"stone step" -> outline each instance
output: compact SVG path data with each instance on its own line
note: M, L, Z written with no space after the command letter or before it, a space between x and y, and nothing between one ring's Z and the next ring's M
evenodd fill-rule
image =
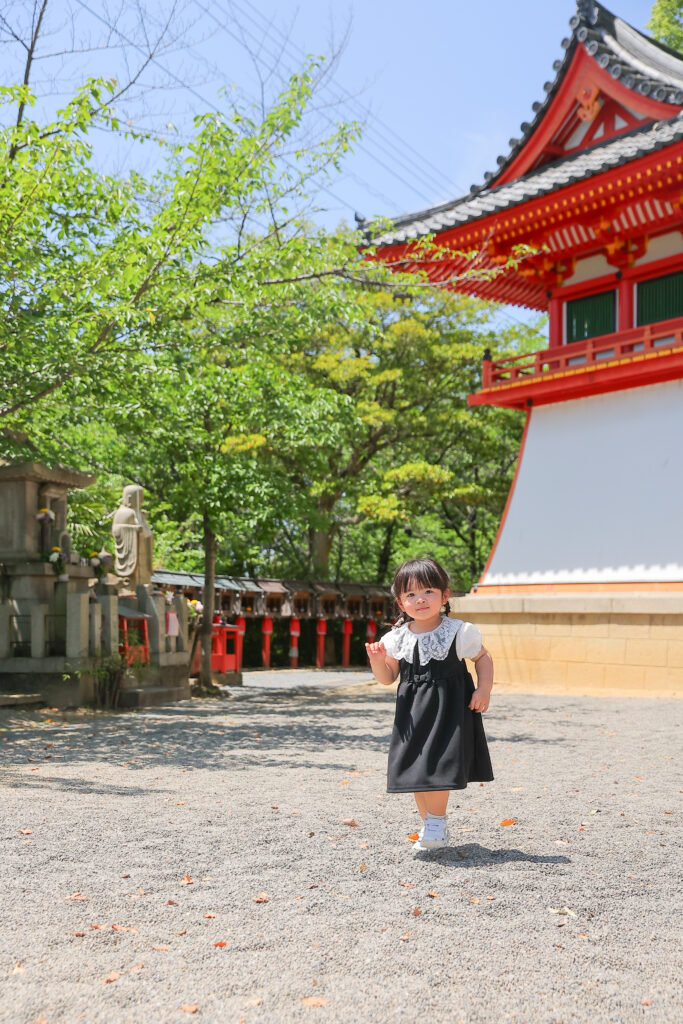
M154 686L120 690L118 706L122 708L136 708L162 705L190 698L191 695L189 685L181 685L172 687Z
M0 707L12 707L41 705L46 703L44 697L38 693L26 693L10 694L0 693Z

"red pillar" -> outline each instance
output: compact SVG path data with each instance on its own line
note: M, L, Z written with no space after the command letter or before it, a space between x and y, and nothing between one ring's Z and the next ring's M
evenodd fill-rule
M293 617L290 620L290 629L289 627L290 642L289 655L291 668L298 668L298 641L301 630L300 623L297 618Z
M327 632L327 623L325 619L320 618L317 622L316 632L317 634L316 657L316 666L320 668L324 667L325 661L325 640Z
M342 667L349 667L350 663L350 643L353 630L353 624L351 620L347 618L343 620L342 645Z
M238 628L235 639L235 651L237 666L237 672L242 671L243 645L243 640L246 629L246 618L239 616L235 618L235 623Z
M264 668L270 668L271 650L271 638L273 631L273 620L269 617L264 617L262 624L262 664Z
M550 298L548 304L549 326L549 347L551 348L559 346L563 344L563 304L561 298Z

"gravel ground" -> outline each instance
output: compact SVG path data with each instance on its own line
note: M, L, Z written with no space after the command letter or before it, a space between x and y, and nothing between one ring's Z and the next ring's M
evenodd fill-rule
M457 1024L565 1024L569 1022L677 1024L683 1019L680 997L678 844L673 832L677 816L680 703L664 700L573 698L497 693L485 721L497 780L453 794L450 807L451 847L437 852L415 854L407 837L419 824L412 797L385 793L386 756L394 696L379 686L296 689L273 687L255 677L225 700L197 700L137 713L0 711L0 742L3 788L0 858L3 872L0 1021L15 1024L73 1024L78 1021L129 1024L343 1022Z

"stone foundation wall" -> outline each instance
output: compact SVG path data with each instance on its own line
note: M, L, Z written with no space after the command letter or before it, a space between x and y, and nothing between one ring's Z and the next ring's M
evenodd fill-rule
M528 597L468 595L455 601L454 615L478 624L494 660L496 681L519 689L528 688L538 692L609 695L626 692L636 696L683 696L683 594L635 594L629 595L552 595Z

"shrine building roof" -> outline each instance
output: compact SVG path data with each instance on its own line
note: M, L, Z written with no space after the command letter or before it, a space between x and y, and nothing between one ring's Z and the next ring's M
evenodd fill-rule
M485 173L485 184L472 186L469 195L423 210L394 218L390 229L371 239L374 245L385 246L404 243L494 214L642 157L683 138L683 55L636 30L595 0L578 0L576 14L570 19L571 36L563 40L564 57L554 62L555 79L544 84L545 98L533 104L534 118L521 124L519 137L510 139L510 150L497 158L498 170ZM371 233L370 222L359 218L360 227Z
M554 162L522 178L495 188L483 189L475 196L467 196L426 210L396 218L393 229L373 240L375 244L384 245L405 242L467 223L551 193L567 185L576 183L609 169L614 168L683 139L683 114L677 114L669 120L647 125L604 143L599 143L570 157Z

